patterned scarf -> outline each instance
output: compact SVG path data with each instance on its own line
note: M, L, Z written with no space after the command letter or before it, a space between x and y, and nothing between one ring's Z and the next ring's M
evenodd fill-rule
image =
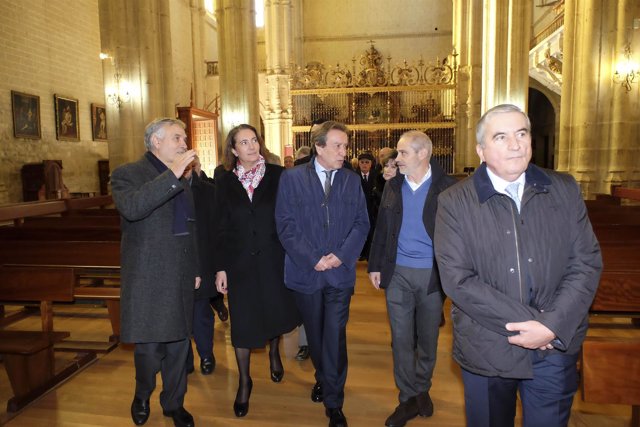
M252 200L253 194L255 190L264 176L266 168L264 156L260 155L259 160L253 168L247 170L241 165L239 161L237 162L236 167L233 172L234 172L245 189L250 200Z

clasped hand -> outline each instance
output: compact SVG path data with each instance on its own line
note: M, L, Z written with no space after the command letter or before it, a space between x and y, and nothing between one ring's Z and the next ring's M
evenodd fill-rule
M336 268L342 265L342 261L338 257L332 253L323 256L318 262L314 268L315 270L320 272L334 268Z
M531 321L507 323L505 327L509 331L518 332L520 334L508 337L509 344L517 345L529 349L549 350L553 348L551 341L555 339L555 335L551 330L541 323L537 321L531 320Z

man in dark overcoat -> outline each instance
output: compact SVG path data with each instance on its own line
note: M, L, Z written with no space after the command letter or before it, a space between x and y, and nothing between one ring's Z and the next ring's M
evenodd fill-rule
M293 290L299 310L302 316L309 344L311 358L315 368L316 383L312 390L311 399L315 402L324 402L330 427L347 427L347 422L342 410L347 369L346 326L349 314L350 299L354 291L356 262L369 230L369 224L365 200L358 175L343 168L348 142L347 128L342 123L327 121L313 130L312 137L316 153L310 162L284 171L281 177L275 211L278 234L286 253L285 260L285 285Z
M160 401L164 415L173 418L175 426L194 426L193 417L182 407L186 390L186 362L192 325L194 289L200 286L195 236L193 199L187 182L182 177L185 170L194 160L196 152L187 149L184 125L179 119L156 119L147 126L145 132L145 144L147 151L140 160L115 168L111 178L114 202L121 215L122 240L121 247L121 338L123 342L135 343L134 357L136 373L136 389L130 412L134 423L140 426L146 422L150 414L149 398L156 385L156 374L160 372L164 381Z

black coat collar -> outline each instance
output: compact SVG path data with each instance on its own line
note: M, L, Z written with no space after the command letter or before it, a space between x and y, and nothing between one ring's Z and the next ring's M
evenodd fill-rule
M484 203L491 197L496 194L500 194L495 189L488 175L486 163L483 162L473 175L473 181L480 203ZM530 188L537 193L545 193L549 191L548 188L551 184L551 180L544 170L530 163L525 172L526 189Z

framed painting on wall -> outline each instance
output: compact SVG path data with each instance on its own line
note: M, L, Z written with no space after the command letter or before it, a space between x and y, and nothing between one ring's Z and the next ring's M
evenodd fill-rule
M91 107L92 127L92 136L94 141L108 141L107 129L106 114L106 109L104 105L96 104L91 103Z
M78 118L78 100L57 95L54 95L55 113L57 139L67 141L80 141Z
M40 114L40 100L39 96L19 92L15 91L11 91L14 137L19 138L41 139Z

